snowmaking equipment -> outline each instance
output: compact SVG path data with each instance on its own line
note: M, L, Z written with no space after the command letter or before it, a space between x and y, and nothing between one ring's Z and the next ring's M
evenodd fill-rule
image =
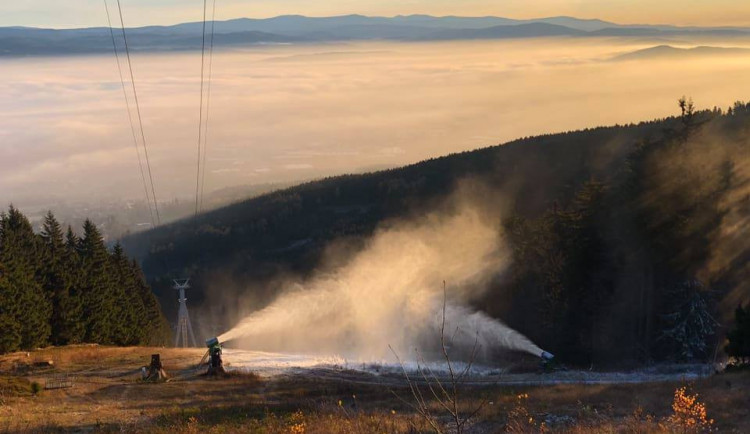
M542 359L541 366L544 371L550 371L555 370L556 366L555 356L547 351L542 351L540 358Z
M142 378L143 381L154 382L166 381L169 378L166 372L164 371L163 366L161 359L160 354L153 354L151 357L151 362L149 367L145 367L145 366L141 368Z
M222 345L218 338L216 337L206 340L206 345L208 349L208 369L206 373L208 375L214 375L225 374L226 372L223 366L222 351Z

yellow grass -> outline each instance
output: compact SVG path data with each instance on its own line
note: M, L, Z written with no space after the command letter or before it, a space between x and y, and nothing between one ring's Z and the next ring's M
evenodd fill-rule
M386 387L373 382L354 383L303 375L265 379L250 375L234 375L217 379L196 376L194 368L204 351L196 350L79 346L0 356L0 432L65 432L98 431L104 432L209 433L393 433L430 432L429 426L406 404L394 398L391 389L408 400L409 392L406 387ZM634 385L573 385L542 387L500 387L478 388L463 392L465 412L485 399L489 402L472 422L474 432L500 432L509 428L526 432L544 431L580 433L617 432L696 432L710 428L725 432L750 432L750 409L748 405L750 373L733 373L695 382L686 390L681 382ZM140 382L139 367L148 364L152 353L160 353L172 381L151 385ZM76 377L75 388L60 390L46 390L35 396L30 392L33 381L43 385L46 377L56 373L67 373ZM33 368L33 361L53 360L53 368ZM675 423L684 416L698 421L688 426ZM445 423L437 406L433 404L432 411Z

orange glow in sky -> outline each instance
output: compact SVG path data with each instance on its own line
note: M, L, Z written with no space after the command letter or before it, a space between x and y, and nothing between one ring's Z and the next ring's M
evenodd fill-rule
M217 0L217 19L228 19L242 17L268 17L286 14L321 16L352 14L391 16L401 14L457 15L464 16L492 15L513 18L534 18L564 15L582 18L596 18L626 24L665 24L719 26L750 26L750 2L739 0L476 0L235 0ZM82 27L103 25L103 6L101 0L78 0L74 2L62 2L58 0L36 0L32 2L1 2L0 7L0 26ZM201 20L203 0L121 0L128 24L133 26L156 24L162 25Z

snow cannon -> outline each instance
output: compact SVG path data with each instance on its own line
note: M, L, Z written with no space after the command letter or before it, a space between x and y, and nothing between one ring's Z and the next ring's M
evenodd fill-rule
M541 367L543 371L548 372L555 370L556 366L555 359L554 355L546 351L542 351L540 358L542 359L541 363Z
M206 344L209 349L208 354L209 359L207 375L212 376L223 374L226 374L223 366L222 351L222 345L217 337L215 337L210 339L206 340Z

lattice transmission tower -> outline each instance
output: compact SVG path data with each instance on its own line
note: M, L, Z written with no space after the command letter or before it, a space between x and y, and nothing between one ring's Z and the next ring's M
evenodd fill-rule
M190 346L190 342L192 342L192 347L197 347L186 303L187 299L185 295L185 290L190 288L190 279L184 279L180 280L174 280L175 288L179 294L179 306L177 327L175 339L175 347L180 346L180 342L182 339L182 347L186 348Z

